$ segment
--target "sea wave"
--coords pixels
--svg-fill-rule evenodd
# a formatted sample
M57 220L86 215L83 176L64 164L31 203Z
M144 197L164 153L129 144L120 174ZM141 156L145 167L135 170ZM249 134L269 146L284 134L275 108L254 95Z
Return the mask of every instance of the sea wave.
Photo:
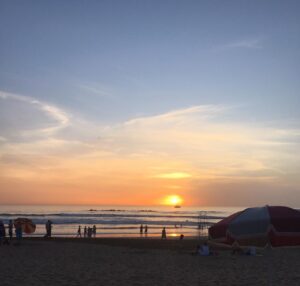
M225 216L203 215L195 215L197 214L192 215L178 214L179 213L171 214L164 213L158 214L107 214L85 213L49 213L45 214L27 213L0 213L0 219L3 218L8 217L10 218L23 217L33 218L38 217L47 217L45 218L52 217L68 217L73 218L71 217L77 218L75 217L88 218L102 218L117 217L122 218L126 217L131 218L135 217L146 218L168 218L195 219L223 219L224 217Z
M68 225L66 224L75 225L73 224L80 225L111 225L116 226L125 225L138 226L142 224L162 226L163 225L167 226L168 225L173 225L181 226L179 225L188 226L197 226L199 223L197 219L183 220L178 218L172 220L165 218L161 218L158 220L154 220L141 218L133 218L123 217L122 219L118 218L119 219L113 218L95 218L75 217L69 218L63 217L57 218L53 217L43 218L26 216L29 218L31 218L34 223L44 225L49 218L55 225ZM4 217L0 216L0 220L7 224L11 217ZM207 221L206 224L210 224L213 222Z

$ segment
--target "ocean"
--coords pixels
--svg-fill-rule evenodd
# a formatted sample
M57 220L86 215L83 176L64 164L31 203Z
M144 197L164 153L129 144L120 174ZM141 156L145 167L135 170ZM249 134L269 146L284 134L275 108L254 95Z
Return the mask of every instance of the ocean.
M182 234L187 237L206 236L208 227L229 215L244 208L241 207L186 207L176 208L169 206L144 207L140 206L72 206L68 205L64 206L34 205L30 206L12 205L0 205L0 220L7 224L10 219L15 219L19 217L25 217L31 219L36 225L36 229L35 233L29 236L41 236L45 235L45 224L48 219L53 222L52 233L54 237L76 237L78 225L90 227L96 224L97 232L97 237L140 237L140 225L148 226L148 237L157 237L161 235L162 228L166 227L168 237L178 237Z

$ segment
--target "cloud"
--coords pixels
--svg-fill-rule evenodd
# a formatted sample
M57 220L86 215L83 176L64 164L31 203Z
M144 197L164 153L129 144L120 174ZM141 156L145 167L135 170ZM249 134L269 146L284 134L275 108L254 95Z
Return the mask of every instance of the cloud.
M9 93L0 91L1 109L1 118L2 123L0 123L1 131L5 133L9 133L9 136L17 137L17 135L22 137L47 136L51 135L69 126L70 122L70 116L65 111L55 106L35 99L31 97Z
M235 41L230 42L226 44L221 45L214 48L215 51L229 50L234 49L262 49L263 47L261 38L251 38L249 39L243 39Z
M186 169L193 170L193 178L203 179L224 178L233 179L238 176L245 178L276 178L284 175L288 163L295 168L300 166L300 160L293 158L293 153L299 147L300 141L299 130L286 127L282 128L261 122L254 124L245 122L224 120L224 114L234 111L232 107L207 105L209 106L196 106L172 111L162 114L152 116L136 118L127 121L122 124L108 126L102 130L99 146L113 150L117 156L127 156L131 154L139 154L138 158L161 157L167 162L181 162L176 166L161 165L166 169L158 174L172 174L174 170ZM153 171L152 177L157 176L157 172Z
M300 146L300 133L298 127L285 125L280 127L275 124L261 122L251 123L229 120L227 115L235 112L235 107L219 105L201 105L173 110L160 114L132 118L117 124L101 125L78 118L53 105L41 102L29 97L18 96L1 93L0 99L11 102L15 112L23 105L26 115L32 117L28 122L24 119L16 123L11 133L1 134L0 167L2 177L26 180L34 182L59 182L64 185L67 181L71 186L75 185L84 189L93 187L98 190L118 190L122 189L139 190L146 189L151 193L157 190L170 192L170 181L175 182L181 192L187 191L194 186L219 182L226 184L243 181L262 182L275 184L287 182L294 188L298 183L299 177L297 173L300 168L300 159L296 155ZM35 137L27 136L24 140L24 130L33 132ZM15 140L12 133L19 134L22 140ZM14 116L7 119L14 121ZM35 125L38 120L41 124Z
M81 84L80 83L79 88L86 92L91 93L97 95L101 97L112 97L111 91L110 93L107 88L97 86L96 88L94 85L88 84Z
M192 176L191 174L184 172L171 172L173 173L168 173L160 174L153 176L154 178L169 179L182 179L191 178Z

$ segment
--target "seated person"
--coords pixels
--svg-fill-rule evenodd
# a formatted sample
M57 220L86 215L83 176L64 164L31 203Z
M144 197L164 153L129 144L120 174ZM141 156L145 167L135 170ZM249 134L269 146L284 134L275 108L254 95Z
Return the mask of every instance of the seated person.
M232 249L232 255L238 254L239 255L243 254L243 249L238 245L239 244L235 242L234 244L233 242Z
M251 246L245 251L245 255L256 256L256 247L252 246Z
M202 256L207 256L211 255L208 244L207 243L206 241L204 244L198 247L198 254L200 254Z

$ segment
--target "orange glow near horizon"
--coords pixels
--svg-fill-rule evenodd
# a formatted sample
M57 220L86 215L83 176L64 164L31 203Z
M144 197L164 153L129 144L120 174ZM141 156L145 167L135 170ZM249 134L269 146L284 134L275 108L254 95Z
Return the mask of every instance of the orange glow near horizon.
M167 196L164 200L164 204L169 205L175 206L177 205L181 205L183 201L183 200L180 196L176 195L169 195L171 196Z

